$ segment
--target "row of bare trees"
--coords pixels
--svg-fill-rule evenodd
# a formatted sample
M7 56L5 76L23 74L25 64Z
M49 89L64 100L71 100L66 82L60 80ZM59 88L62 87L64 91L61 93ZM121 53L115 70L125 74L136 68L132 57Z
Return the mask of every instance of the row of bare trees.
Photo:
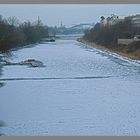
M10 17L6 19L1 16L0 17L0 51L5 51L10 49L14 47L22 46L27 44L34 43L38 41L42 38L48 37L49 35L48 31L48 27L44 25L43 24L41 20L38 20L34 22L26 21L28 22L20 23L19 20L15 17Z
M102 22L97 23L94 28L93 28L89 30L85 31L84 39L85 39L91 42L96 42L96 43L110 47L112 47L113 45L113 47L117 46L117 42L118 38L133 38L135 34L140 34L140 28L134 26L132 21L130 17L127 17L123 20L121 20L116 23L116 24L111 25L107 24L104 26L103 27ZM102 16L101 19L102 20L104 20Z

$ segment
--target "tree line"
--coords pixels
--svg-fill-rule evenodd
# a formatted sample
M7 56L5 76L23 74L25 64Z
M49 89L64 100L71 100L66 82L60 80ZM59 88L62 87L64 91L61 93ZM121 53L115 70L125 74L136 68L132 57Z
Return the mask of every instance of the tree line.
M110 25L109 22L110 19L112 19L112 17L109 17L105 20L108 22L104 25L103 26L103 22L105 18L102 15L101 20L101 21L96 24L93 29L87 30L85 32L84 39L90 42L95 42L99 44L104 45L107 47L116 47L117 45L118 38L125 38L127 39L135 37L133 36L139 34L140 34L140 28L133 25L133 23L131 17L127 17L122 20L118 20L115 24Z
M1 16L0 17L0 52L2 52L10 49L13 48L26 45L32 43L34 43L40 41L41 38L45 38L49 36L48 27L48 26L43 25L42 21L39 18L37 21L33 22L27 21L23 23L19 23L19 20L15 17L10 17L6 19Z

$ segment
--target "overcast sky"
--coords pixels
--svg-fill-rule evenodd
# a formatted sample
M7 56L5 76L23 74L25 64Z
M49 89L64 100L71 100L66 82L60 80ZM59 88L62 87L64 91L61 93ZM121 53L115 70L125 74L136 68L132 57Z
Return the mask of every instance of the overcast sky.
M59 26L61 23L61 21L64 25L69 26L76 24L83 23L91 23L99 21L101 16L103 15L105 16L109 16L110 14L114 14L124 16L131 15L140 14L140 4L113 4L92 4L85 4L82 5L78 4L77 5L71 4L73 5L67 4L69 5L63 4L50 4L52 5L44 4L26 4L22 5L16 4L11 4L4 5L0 4L0 14L4 16L3 17L15 16L22 22L27 20L34 21L36 20L39 15L44 24L51 26Z

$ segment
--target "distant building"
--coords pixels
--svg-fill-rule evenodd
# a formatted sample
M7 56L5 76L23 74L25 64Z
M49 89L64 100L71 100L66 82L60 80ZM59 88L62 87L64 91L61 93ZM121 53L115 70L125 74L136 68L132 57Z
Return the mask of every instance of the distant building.
M101 25L102 26L110 26L115 24L119 22L124 20L126 17L126 16L119 16L112 14L111 16L106 18L102 16L101 19L101 23L100 21ZM136 15L128 16L128 18L129 16L132 21L132 24L136 27L140 27L140 14L138 14Z
M140 27L140 14L138 15L131 16L131 18L132 22L135 27Z

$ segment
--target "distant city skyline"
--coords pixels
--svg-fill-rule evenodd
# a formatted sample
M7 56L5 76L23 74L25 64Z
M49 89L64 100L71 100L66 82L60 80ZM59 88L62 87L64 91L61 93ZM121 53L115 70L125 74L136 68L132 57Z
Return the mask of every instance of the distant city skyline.
M38 16L39 16L43 23L49 26L59 26L62 24L61 23L66 26L70 26L82 23L95 23L99 21L101 16L105 16L106 17L112 15L110 14L115 14L119 16L127 16L131 15L140 14L140 4L74 4L27 4L0 4L0 14L5 18L9 18L7 17L13 16L17 17L20 21L21 22L27 21L29 20L33 22L33 21L37 20Z

